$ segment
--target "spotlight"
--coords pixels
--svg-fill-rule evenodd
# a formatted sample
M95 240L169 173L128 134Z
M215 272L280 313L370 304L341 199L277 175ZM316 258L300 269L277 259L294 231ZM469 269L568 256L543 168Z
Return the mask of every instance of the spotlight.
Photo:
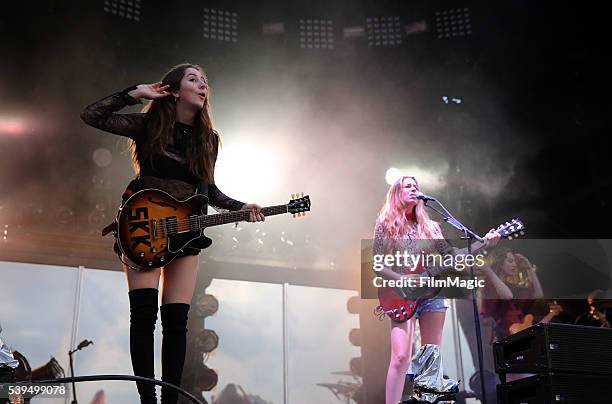
M442 96L442 101L446 104L452 103L455 104L460 104L463 102L461 98L454 97L450 98L447 96Z
M204 9L203 32L203 38L228 42L237 42L238 38L237 25L237 19L238 15L236 12L232 12L225 10L206 8Z
M299 19L300 43L300 47L310 49L334 49L334 36L333 21L324 19Z
M57 208L55 213L56 221L59 225L65 226L74 224L76 216L73 210L67 206L62 205Z
M263 34L269 35L273 35L284 34L285 32L285 27L283 22L278 22L280 23L274 23L264 24L262 27Z
M435 13L435 22L437 37L439 39L444 39L454 37L467 36L472 33L472 27L469 12L469 8L465 8L449 9L450 10L439 11Z
M402 42L402 31L399 16L393 16L391 17L366 17L366 23L367 37L369 46L375 46L379 47L384 46L389 46L400 45Z
M104 3L103 8L105 12L124 18L130 19L136 21L140 21L141 7L141 0L105 0Z
M343 35L345 39L361 38L365 37L365 27L363 26L355 26L353 27L345 27L343 30Z
M92 159L96 166L101 167L105 167L109 166L112 162L112 154L108 149L104 148L98 148L93 152Z
M400 171L396 168L391 167L393 168L389 168L386 172L385 177L386 182L390 185L394 184L401 176L401 175Z

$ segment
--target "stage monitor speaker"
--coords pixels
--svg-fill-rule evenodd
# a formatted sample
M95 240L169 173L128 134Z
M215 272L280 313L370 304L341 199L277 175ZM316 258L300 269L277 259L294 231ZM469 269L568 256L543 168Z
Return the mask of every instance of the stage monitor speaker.
M540 323L494 343L495 367L497 373L525 373L558 372L601 374L612 375L612 329L552 323Z
M612 401L610 389L612 382L612 375L592 375L561 373L547 373L532 376L510 382L505 385L501 384L497 386L498 404L608 404Z

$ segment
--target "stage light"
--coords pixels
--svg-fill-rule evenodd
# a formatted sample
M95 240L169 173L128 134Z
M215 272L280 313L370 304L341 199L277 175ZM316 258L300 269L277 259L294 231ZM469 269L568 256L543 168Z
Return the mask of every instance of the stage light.
M442 101L446 104L452 103L455 104L460 104L463 102L462 99L455 97L450 98L447 96L442 96Z
M428 28L426 20L420 20L422 21L418 21L410 23L405 25L405 29L406 35L410 35L415 34L426 32Z
M301 48L310 49L334 49L334 36L333 21L324 19L299 19L300 45Z
M343 30L343 35L345 39L348 39L361 38L365 37L365 27L363 26L356 26L352 27L345 27Z
M16 136L21 135L26 133L27 129L25 122L21 119L13 118L8 118L0 117L0 135L5 135Z
M195 339L195 350L202 353L202 354L211 352L217 348L219 343L219 338L218 334L214 331L209 329L205 329L200 331Z
M60 225L65 226L75 224L76 217L75 213L72 209L67 206L61 206L57 207L55 214L56 222Z
M369 46L389 46L400 45L402 42L402 31L399 16L393 16L391 17L366 17L366 23L367 37Z
M203 33L203 38L228 42L238 42L237 22L238 15L236 12L232 12L225 10L206 8L204 8Z
M284 160L284 146L277 143L271 144L249 141L246 136L238 136L236 141L225 143L217 161L215 173L216 181L222 191L228 195L236 195L235 198L248 197L254 200L266 198L275 191L282 178L286 174L283 168ZM255 132L250 136L255 137L260 133ZM260 180L265 177L265 182Z
M465 8L449 9L450 10L439 11L435 13L435 21L437 38L440 39L455 37L467 36L472 33L472 27L469 12L469 8Z
M99 148L94 151L92 155L92 159L95 165L99 167L105 167L109 166L112 162L112 153L107 149L103 148Z
M103 8L105 12L124 18L130 19L136 21L140 21L141 9L141 0L105 0L104 3Z
M400 177L401 175L400 171L396 168L390 168L386 171L385 178L386 182L390 185L394 184Z
M278 22L280 23L273 23L263 24L262 28L263 34L269 35L273 35L284 34L285 32L285 26L283 22Z

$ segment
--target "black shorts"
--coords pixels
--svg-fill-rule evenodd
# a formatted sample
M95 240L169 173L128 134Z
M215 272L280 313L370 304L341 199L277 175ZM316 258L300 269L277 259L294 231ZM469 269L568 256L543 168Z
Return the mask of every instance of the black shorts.
M192 194L196 192L196 186L182 181L171 179L165 179L153 177L140 177L131 181L127 186L122 196L122 207L125 202L133 193L146 188L158 188L163 190L180 199L184 199L186 195ZM201 252L201 249L194 247L185 247L182 252L178 253L175 257L196 256ZM113 250L119 257L121 260L121 252L116 241L113 246Z

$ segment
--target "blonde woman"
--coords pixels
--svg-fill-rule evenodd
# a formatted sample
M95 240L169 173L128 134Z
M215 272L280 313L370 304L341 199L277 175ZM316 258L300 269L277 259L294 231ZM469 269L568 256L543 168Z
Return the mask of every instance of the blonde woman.
M417 198L419 187L416 177L404 176L396 181L387 192L386 200L376 221L374 241L374 254L386 254L401 250L416 254L438 252L444 254L457 254L461 251L453 248L444 240L441 229L438 223L430 219L423 201ZM401 398L407 371L412 357L412 346L415 323L415 318L419 320L421 343L440 346L442 341L442 332L447 308L443 298L427 299L419 305L414 317L404 322L391 321L391 355L386 382L386 404L397 404ZM493 246L499 241L500 235L492 229L485 237L485 243L475 243L474 250L488 246ZM400 280L403 276L396 268L384 267L379 274L386 279Z

